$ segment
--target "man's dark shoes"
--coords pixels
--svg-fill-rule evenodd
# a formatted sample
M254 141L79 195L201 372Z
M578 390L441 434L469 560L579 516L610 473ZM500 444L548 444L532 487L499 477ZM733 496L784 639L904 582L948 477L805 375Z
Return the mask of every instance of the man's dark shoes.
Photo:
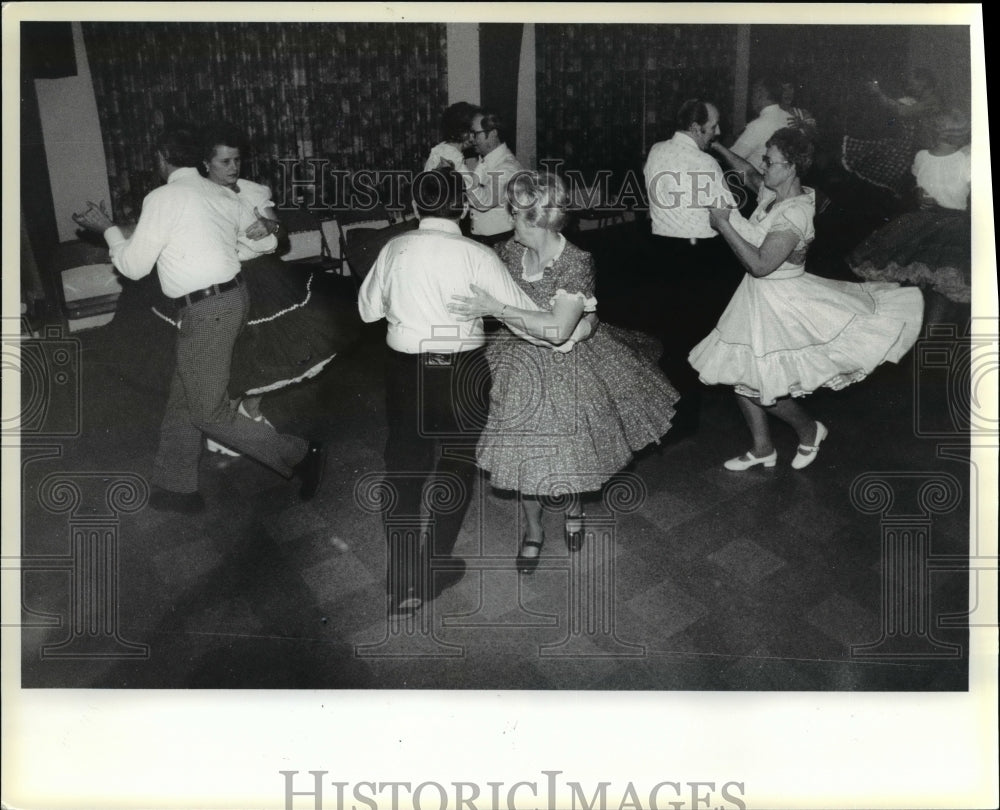
M153 486L151 490L151 494L148 502L150 507L159 511L166 511L184 514L196 514L205 510L205 503L201 494L197 491L188 493L176 492Z
M322 442L314 441L309 443L309 448L304 458L293 469L293 473L303 482L300 491L300 498L305 501L313 498L318 490L323 478L326 460L326 451Z

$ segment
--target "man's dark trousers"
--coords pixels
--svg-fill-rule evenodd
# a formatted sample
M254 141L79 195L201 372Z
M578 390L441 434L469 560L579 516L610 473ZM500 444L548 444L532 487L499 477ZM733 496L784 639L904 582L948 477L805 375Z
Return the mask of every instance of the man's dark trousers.
M388 349L386 361L386 408L389 431L385 452L387 483L394 500L385 514L388 544L387 591L399 600L410 592L425 599L430 593L432 568L447 567L471 498L476 472L476 445L487 420L490 376L484 348L451 354L403 353ZM426 500L428 517L426 538L420 528L422 498Z

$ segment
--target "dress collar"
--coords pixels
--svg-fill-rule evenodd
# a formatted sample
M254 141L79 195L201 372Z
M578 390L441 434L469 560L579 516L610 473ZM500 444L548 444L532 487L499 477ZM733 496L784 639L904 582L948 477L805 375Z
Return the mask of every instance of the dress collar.
M566 240L562 233L558 234L559 240L559 246L555 255L535 274L529 276L525 264L525 258L528 251L527 247L522 254L521 262L522 268L522 277L524 281L531 282L536 282L542 279L546 270L552 266L561 256L566 246Z

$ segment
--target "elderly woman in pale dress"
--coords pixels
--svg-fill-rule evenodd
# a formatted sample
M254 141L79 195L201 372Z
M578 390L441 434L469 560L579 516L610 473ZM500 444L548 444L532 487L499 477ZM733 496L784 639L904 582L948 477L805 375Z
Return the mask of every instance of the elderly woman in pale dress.
M796 400L822 387L838 389L860 380L885 361L896 362L912 347L919 333L924 305L919 290L888 283L849 283L825 279L805 272L806 251L814 236L815 194L799 181L811 164L814 145L801 131L790 128L777 131L767 143L763 175L734 155L724 155L733 166L746 172L748 185L759 192L759 205L748 221L728 208L710 208L712 223L748 271L714 330L692 350L688 358L704 383L734 385L739 406L752 433L753 445L748 452L724 462L727 469L741 471L758 465L774 467L778 456L770 433L769 416L776 417L794 428L800 444L790 466L801 470L815 461L820 445L828 434L827 426L813 419Z

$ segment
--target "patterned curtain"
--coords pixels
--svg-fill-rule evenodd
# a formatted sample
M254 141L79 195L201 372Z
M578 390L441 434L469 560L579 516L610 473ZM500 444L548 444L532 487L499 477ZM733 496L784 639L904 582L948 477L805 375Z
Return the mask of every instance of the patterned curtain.
M606 168L617 174L641 169L652 143L672 135L674 114L685 99L700 96L718 103L724 126L731 116L736 25L638 25L553 24L536 26L538 158L563 160L566 168L581 170L585 175Z
M124 221L137 219L144 195L159 183L151 161L155 139L164 124L176 120L226 119L248 132L252 153L244 157L244 177L271 185L277 200L290 199L290 180L281 160L326 160L330 169L352 173L364 170L411 170L419 168L437 138L438 120L447 100L445 25L441 24L319 23L151 23L95 22L82 23L105 146L114 213Z

